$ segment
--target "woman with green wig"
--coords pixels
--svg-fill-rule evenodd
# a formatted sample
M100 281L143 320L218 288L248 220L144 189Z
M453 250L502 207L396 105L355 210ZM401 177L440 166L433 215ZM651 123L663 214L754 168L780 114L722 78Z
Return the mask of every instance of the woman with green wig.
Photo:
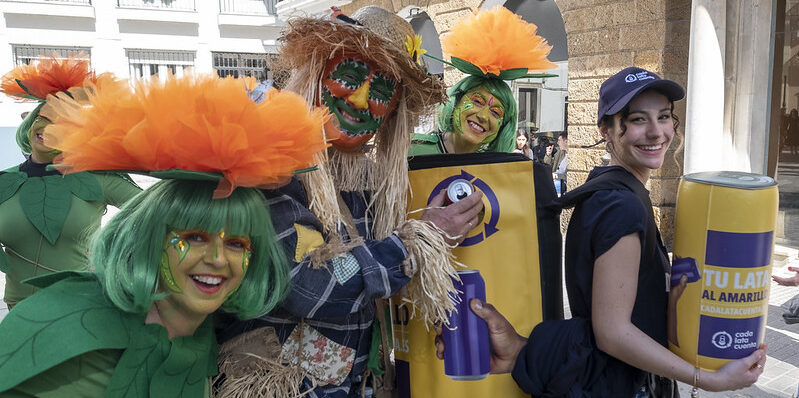
M88 270L86 236L98 228L107 205L119 207L141 190L126 175L115 173L99 173L87 172L64 175L51 166L59 151L44 144L43 131L52 122L40 113L46 105L46 96L77 88L96 80L87 60L73 58L63 59L50 58L42 60L37 64L20 66L3 76L0 91L17 98L38 101L38 106L28 114L17 130L16 141L27 159L21 164L0 172L0 247L0 272L5 273L4 300L10 308L36 291L35 287L22 283L25 279L65 270Z
M219 309L243 320L261 316L274 308L287 292L289 280L287 262L277 242L269 211L259 187L274 186L289 181L296 168L311 167L315 153L325 148L320 132L325 119L325 111L310 111L301 96L271 90L259 105L249 99L241 79L188 76L139 85L132 96L127 82L114 81L91 88L85 104L72 93L53 98L53 123L45 132L45 142L64 152L55 165L67 173L110 168L129 169L165 178L129 201L91 240L89 255L92 272L60 272L29 281L41 290L12 309L0 325L0 396L72 397L207 397L211 395L210 377L217 374L217 347L212 314ZM157 104L170 103L175 112L164 113ZM98 138L87 142L85 136Z
M525 22L517 15L502 7L482 11L457 23L448 34L442 38L442 50L450 56L450 62L439 60L469 75L447 90L448 101L437 110L437 132L432 134L414 134L413 143L408 155L486 152L512 152L515 148L516 128L518 116L517 104L507 81L528 77L546 77L552 75L528 74L529 70L545 70L556 66L546 59L551 48L543 37L536 35L536 25Z
M509 87L503 80L478 76L467 76L447 91L448 101L437 110L438 134L415 134L410 152L411 155L450 153L496 152L512 152L515 147L515 132L518 112L515 100Z

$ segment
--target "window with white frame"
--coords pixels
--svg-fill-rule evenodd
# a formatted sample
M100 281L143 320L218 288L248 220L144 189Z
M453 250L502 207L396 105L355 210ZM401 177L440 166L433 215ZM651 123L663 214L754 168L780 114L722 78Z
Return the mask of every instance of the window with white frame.
M57 59L64 59L71 55L80 59L85 59L90 61L91 51L90 47L66 47L44 46L18 45L12 43L12 49L14 60L14 66L27 65L32 63L36 64L39 60L53 56Z
M539 126L540 94L540 84L517 83L518 91L517 99L518 113L518 121L520 127L526 127L530 133L537 131Z
M251 53L241 53L213 52L213 66L219 76L222 77L231 76L236 77L251 76L260 81L264 81L270 78L274 78L270 65L277 59L277 54Z
M127 49L127 56L129 61L130 73L131 78L135 78L148 79L152 76L157 74L163 78L170 72L177 76L182 76L186 68L193 66L195 59L195 53L194 51Z

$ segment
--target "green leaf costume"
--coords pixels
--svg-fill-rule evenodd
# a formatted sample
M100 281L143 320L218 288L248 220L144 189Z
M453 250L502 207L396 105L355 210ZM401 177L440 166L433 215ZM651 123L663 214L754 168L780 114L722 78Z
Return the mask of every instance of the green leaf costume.
M441 135L437 134L421 134L415 133L412 137L411 145L409 149L408 156L436 154L440 154L444 153L441 142Z
M121 311L106 298L96 276L90 273L60 272L30 281L43 289L14 308L0 324L0 336L4 336L0 349L0 396L21 397L33 396L42 397L94 396L119 397L200 397L209 395L209 377L217 373L217 348L210 316L191 336L169 339L166 329L157 324L145 324L146 314L132 314Z
M42 176L30 176L20 169L21 164L0 173L0 242L6 251L0 251L0 271L6 273L5 301L13 305L35 292L34 287L20 283L25 279L63 270L85 270L89 268L87 257L87 242L91 232L98 228L107 204L119 207L141 190L127 178L115 173L94 173L86 172L64 175L51 171Z

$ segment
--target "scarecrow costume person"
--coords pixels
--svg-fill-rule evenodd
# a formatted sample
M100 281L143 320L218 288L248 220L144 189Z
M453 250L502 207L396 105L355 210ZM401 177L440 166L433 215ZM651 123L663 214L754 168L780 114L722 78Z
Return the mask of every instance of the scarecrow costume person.
M54 123L45 130L45 144L62 151L55 165L67 174L91 170L136 170L164 179L130 200L92 240L89 258L94 272L61 272L30 281L43 289L14 308L0 324L0 395L50 397L202 397L211 395L210 377L217 373L217 347L211 314L218 310L246 319L265 314L281 300L288 288L289 270L259 187L274 187L289 180L296 170L312 166L315 152L326 148L320 132L327 116L324 108L311 111L303 99L294 93L270 90L259 105L250 100L241 79L189 75L137 84L132 94L128 82L102 79L82 91L74 90L48 97L48 106L41 110Z
M36 64L19 66L2 77L0 91L10 96L39 103L33 111L29 112L16 132L17 143L27 158L23 163L0 172L0 244L5 250L0 250L0 272L5 272L5 285L4 300L10 308L36 291L34 286L23 284L24 279L64 270L88 270L86 235L99 227L101 218L109 204L118 207L141 191L126 174L116 173L88 172L63 175L52 167L52 160L59 152L43 143L42 132L52 121L40 114L48 96L94 82L97 78L90 69L89 61L73 57L64 59L46 58Z
M482 10L459 21L442 39L442 50L452 58L450 62L439 60L452 66L468 75L446 91L448 99L437 111L438 132L430 134L414 134L409 155L485 152L514 152L518 111L516 101L507 81L529 77L546 77L555 75L527 73L534 70L543 71L556 66L546 59L551 49L543 37L536 34L537 27L503 7L498 6L490 10Z
M406 220L408 188L407 155L413 125L445 97L442 82L426 73L419 60L421 40L406 20L377 6L366 6L348 17L336 12L332 20L305 18L293 19L281 39L281 62L293 73L285 87L302 95L310 105L326 105L333 115L324 128L332 147L321 157L318 169L301 176L283 189L265 192L281 243L293 261L291 291L277 310L255 320L230 324L221 333L221 371L226 375L219 383L219 395L227 397L261 396L282 397L310 392L313 397L343 397L367 392L364 373L379 374L391 366L380 366L380 339L387 342L390 325L383 322L384 300L406 287L416 316L430 323L447 319L455 293L451 277L457 277L450 250L468 230L467 223L475 223L481 206L480 195L447 208L426 209L421 220ZM446 211L465 211L460 217L448 217Z

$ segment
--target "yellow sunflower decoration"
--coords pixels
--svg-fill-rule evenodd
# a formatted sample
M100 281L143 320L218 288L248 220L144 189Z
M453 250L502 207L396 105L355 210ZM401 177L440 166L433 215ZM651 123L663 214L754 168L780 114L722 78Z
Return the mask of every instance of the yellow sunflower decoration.
M421 65L421 56L427 52L425 49L421 48L422 41L422 37L420 35L416 35L412 38L406 35L406 39L405 44L406 49L413 59L417 64Z

